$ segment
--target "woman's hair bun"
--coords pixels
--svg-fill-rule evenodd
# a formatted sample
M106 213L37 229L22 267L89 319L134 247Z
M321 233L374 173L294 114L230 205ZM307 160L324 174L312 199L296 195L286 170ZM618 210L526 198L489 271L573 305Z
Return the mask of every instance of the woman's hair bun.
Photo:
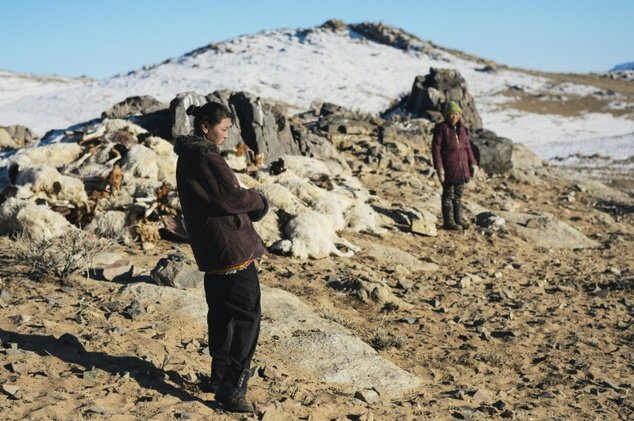
M196 116L198 114L198 110L201 108L195 105L191 105L187 108L186 113L188 115L192 115Z

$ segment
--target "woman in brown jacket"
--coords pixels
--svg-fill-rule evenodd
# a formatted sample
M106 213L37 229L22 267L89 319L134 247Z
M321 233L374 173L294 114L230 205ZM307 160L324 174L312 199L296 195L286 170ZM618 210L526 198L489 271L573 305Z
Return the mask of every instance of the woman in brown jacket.
M209 348L212 359L211 380L202 386L204 391L215 392L215 398L227 411L250 412L253 408L246 398L247 381L251 375L250 365L258 339L261 313L260 306L260 290L255 260L265 254L266 250L252 223L262 218L268 210L268 204L264 196L255 191L241 188L236 177L219 152L219 148L226 140L233 116L222 104L211 102L201 106L190 106L186 113L194 116L194 135L176 137L174 149L178 156L176 175L179 196L190 243L199 269L205 273L204 286L208 307Z
M465 184L469 182L471 177L476 177L479 169L470 144L467 130L460 122L462 110L456 102L450 101L445 106L445 120L435 126L432 144L433 164L443 188L441 203L444 224L443 228L450 230L456 230L467 227L468 223L462 216L462 196Z

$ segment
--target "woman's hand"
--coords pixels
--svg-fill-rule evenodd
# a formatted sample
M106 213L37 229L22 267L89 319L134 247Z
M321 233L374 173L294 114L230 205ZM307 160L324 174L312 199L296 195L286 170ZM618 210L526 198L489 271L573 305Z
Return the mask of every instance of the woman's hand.
M478 175L480 171L479 172L479 167L476 165L475 164L472 168L472 175L474 179L477 178Z
M437 170L437 175L439 180L441 184L443 184L445 180L445 176L444 171L440 170Z

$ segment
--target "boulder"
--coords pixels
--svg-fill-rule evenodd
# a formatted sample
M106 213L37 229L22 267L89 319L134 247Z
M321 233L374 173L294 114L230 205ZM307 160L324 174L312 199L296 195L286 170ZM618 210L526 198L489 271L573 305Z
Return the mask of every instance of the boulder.
M205 96L192 92L178 94L176 98L171 101L169 110L172 122L171 137L193 133L193 117L186 114L187 108L191 105L201 105L210 101L220 102L230 109L235 117L234 123L223 149L235 149L238 144L243 143L256 154L263 154L263 163L267 164L282 156L289 154L300 154L300 146L295 142L288 119L286 111L279 105L271 101L267 101L247 92L234 92L223 90Z
M380 356L376 351L346 328L334 322L320 317L306 304L291 293L262 285L262 306L264 314L262 320L261 340L274 348L270 355L276 356L267 364L283 369L290 366L306 375L334 385L353 386L358 389L373 389L379 391L382 398L394 399L419 389L424 385L420 379ZM179 290L142 283L127 285L121 292L121 300L130 301L137 300L141 303L161 302L161 306L171 312L194 318L200 325L206 325L207 306L201 290Z
M407 268L413 272L419 271L434 272L440 269L438 265L420 260L411 254L398 248L387 246L375 241L361 240L358 243L364 253L376 260L378 265L382 265L388 267L395 267L399 265Z
M237 92L230 96L229 103L234 111L236 118L236 125L239 125L242 139L247 146L257 154L263 154L263 162L267 164L285 155L296 155L300 153L300 148L294 141L286 113L282 107L274 103L263 100L259 97L245 92Z
M154 269L152 269L150 276L157 285L184 288L195 288L203 283L204 274L199 271L195 263L188 259L182 253L175 253L164 258L160 259Z
M162 110L167 109L168 105L150 96L144 95L142 96L137 96L129 97L122 101L114 105L109 109L103 112L100 118L120 119L135 115L142 114L140 115L150 114Z
M472 148L480 167L488 174L500 174L509 171L513 166L512 156L513 154L513 142L509 139L500 137L490 130L482 129L471 132L470 138L475 148Z
M422 218L412 220L412 224L411 229L412 232L418 234L435 237L437 236L437 229L436 227L437 217L430 212L425 210L421 211Z
M540 247L558 249L579 249L597 247L599 244L595 241L590 239L574 228L551 215L546 213L538 215L509 212L500 212L500 216L509 222L513 230L517 233L519 237L535 246Z
M527 147L519 143L513 143L513 149L511 159L511 164L514 169L531 169L543 167L543 162L541 158Z
M482 120L476 108L474 99L468 92L465 79L455 69L441 69L431 68L430 73L425 76L416 76L412 89L406 105L407 110L416 116L428 118L433 121L437 121L442 118L443 108L447 101L454 101L461 105L462 111L462 122L472 131L482 128Z

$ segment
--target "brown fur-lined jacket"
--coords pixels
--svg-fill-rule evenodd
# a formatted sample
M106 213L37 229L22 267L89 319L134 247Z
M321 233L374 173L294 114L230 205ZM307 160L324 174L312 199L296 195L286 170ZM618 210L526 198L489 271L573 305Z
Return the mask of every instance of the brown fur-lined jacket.
M266 198L256 191L241 188L235 175L219 152L218 148L206 139L196 136L178 136L175 141L174 151L178 154L176 175L178 192L191 247L200 270L205 272L223 270L257 258L266 253L262 240L253 227L252 220L260 220L269 208Z

